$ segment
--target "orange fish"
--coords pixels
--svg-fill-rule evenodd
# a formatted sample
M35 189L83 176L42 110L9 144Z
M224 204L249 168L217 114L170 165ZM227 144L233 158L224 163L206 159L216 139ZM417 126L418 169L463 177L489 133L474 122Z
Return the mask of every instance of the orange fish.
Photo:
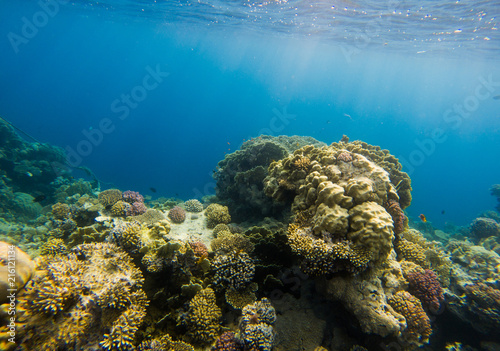
M427 222L426 216L424 214L420 214L419 217L422 221L423 223Z

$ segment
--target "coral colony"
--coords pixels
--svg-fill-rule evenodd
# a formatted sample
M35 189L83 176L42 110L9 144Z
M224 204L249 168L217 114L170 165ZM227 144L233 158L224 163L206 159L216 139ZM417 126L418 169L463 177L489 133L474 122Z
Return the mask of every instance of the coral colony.
M1 309L0 350L229 350L252 351L291 350L383 350L395 345L402 350L414 350L428 343L433 349L470 350L459 336L445 331L447 322L472 329L479 340L488 340L491 349L498 349L500 341L494 332L500 329L500 291L498 287L500 260L500 215L492 210L473 221L470 227L448 234L408 217L404 211L411 203L411 181L390 151L345 137L330 146L307 137L263 136L245 142L239 150L225 156L214 175L217 182L216 195L184 201L166 198L148 199L134 190L100 189L96 183L70 177L67 173L55 171L50 162L64 163L64 153L56 147L23 141L8 124L0 124L2 169L0 175L0 270ZM497 184L491 193L500 199ZM43 200L35 201L39 192L44 194Z

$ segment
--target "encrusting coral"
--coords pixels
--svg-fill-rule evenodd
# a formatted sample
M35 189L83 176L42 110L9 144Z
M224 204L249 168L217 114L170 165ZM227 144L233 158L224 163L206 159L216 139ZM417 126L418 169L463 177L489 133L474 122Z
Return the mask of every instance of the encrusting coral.
M19 296L19 310L24 312L18 314L18 323L24 327L19 328L20 350L32 350L36 349L51 350L71 348L82 350L93 350L102 348L106 350L129 350L133 348L134 336L146 314L145 310L148 304L147 297L141 288L143 281L142 273L134 266L130 257L116 246L108 243L78 245L69 255L43 256L38 260L36 274Z

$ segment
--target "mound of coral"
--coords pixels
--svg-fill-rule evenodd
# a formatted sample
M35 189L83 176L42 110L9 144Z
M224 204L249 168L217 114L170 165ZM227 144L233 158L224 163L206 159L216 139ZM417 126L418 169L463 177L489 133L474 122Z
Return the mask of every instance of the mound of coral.
M279 201L293 199L292 209L296 215L296 222L289 227L289 241L292 249L302 257L304 269L308 274L325 275L342 270L353 272L362 272L369 266L385 260L393 246L393 219L383 206L388 200L399 201L395 187L391 183L388 173L364 156L333 147L323 147L305 146L283 160L271 164L268 177L264 181L266 194Z
M224 160L220 161L214 174L217 183L216 192L218 200L231 208L233 218L236 223L252 219L261 219L267 216L280 217L285 206L279 203L274 202L265 195L263 189L263 180L268 174L268 166L273 162L284 158L297 149L306 145L315 145L319 146L326 145L310 137L290 136L268 136L264 135L244 142L240 149L225 156Z

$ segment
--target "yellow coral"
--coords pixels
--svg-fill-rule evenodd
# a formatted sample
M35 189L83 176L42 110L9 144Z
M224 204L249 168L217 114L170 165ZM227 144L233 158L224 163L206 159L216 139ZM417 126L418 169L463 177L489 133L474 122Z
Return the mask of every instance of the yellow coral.
M41 255L53 255L51 256L62 255L67 254L68 250L62 239L58 238L50 238L47 242L42 245L41 250Z
M248 253L252 252L254 247L250 240L246 237L240 234L234 234L228 231L223 231L218 234L218 237L212 240L210 244L212 250L221 253L228 253L234 251L243 251Z
M217 238L220 233L226 231L226 232L230 232L230 230L229 226L226 225L228 224L221 223L219 224L218 224L214 227L213 232L214 237Z
M71 214L70 208L68 204L58 202L52 206L52 213L55 219L62 220L64 220L70 218L70 214Z
M111 214L115 216L126 216L127 211L130 207L130 203L129 205L127 202L120 200L119 200L111 206Z
M105 207L110 207L114 205L117 202L122 199L122 192L118 189L108 189L99 193L98 197L98 201Z
M249 285L249 286L242 290L236 290L231 288L225 291L225 296L226 302L232 307L236 309L241 309L247 305L252 304L257 300L255 293L258 288L258 284L254 282Z
M424 248L418 244L409 241L404 239L401 239L396 242L395 249L399 258L407 260L413 262L419 265L424 268L429 268L428 262L427 262Z
M189 328L188 335L194 340L204 344L208 344L214 341L217 337L220 331L220 319L223 317L220 309L216 304L216 299L214 291L208 287L198 292L190 302L186 322Z
M227 206L216 204L212 204L207 207L205 211L205 215L207 220L207 228L214 228L216 225L221 223L226 224L231 221L231 217Z
M420 346L428 342L432 331L429 319L422 307L421 303L418 298L415 297L406 291L399 291L388 300L389 303L396 312L404 316L406 320L407 326L403 333L404 340L411 345Z

